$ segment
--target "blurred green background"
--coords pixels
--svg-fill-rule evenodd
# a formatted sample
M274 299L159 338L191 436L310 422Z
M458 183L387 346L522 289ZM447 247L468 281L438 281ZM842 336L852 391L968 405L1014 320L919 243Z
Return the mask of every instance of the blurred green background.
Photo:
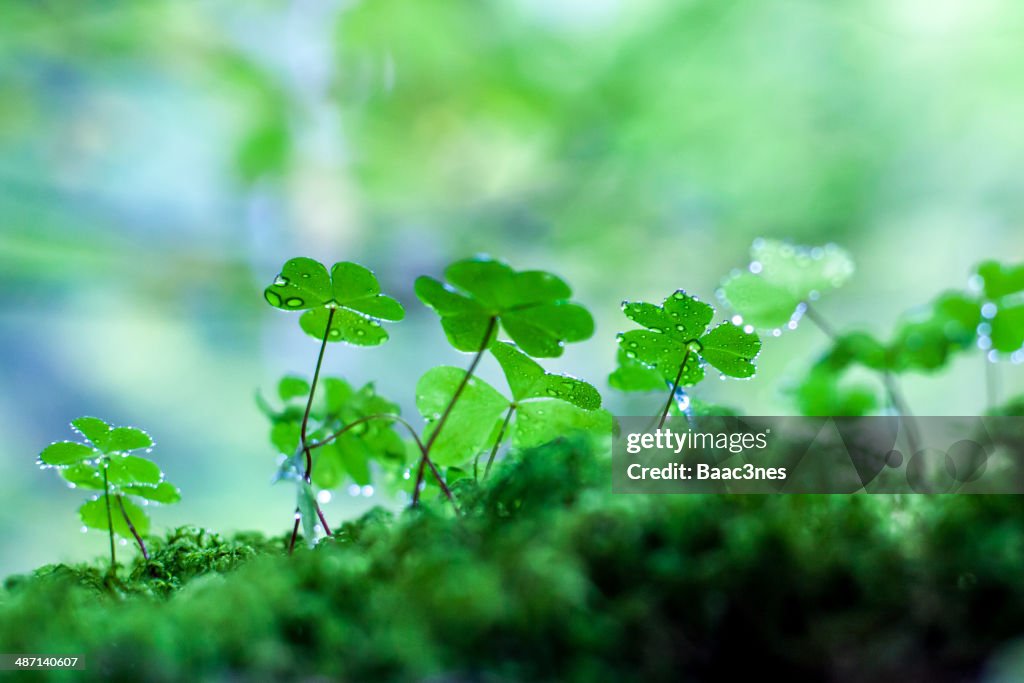
M270 309L260 295L286 257L365 262L411 312L383 348L330 347L326 369L357 382L372 380L412 416L415 380L432 364L467 362L447 347L435 317L414 299L411 281L421 273L438 274L449 260L481 252L564 275L597 319L597 334L549 365L607 387L624 298L658 299L680 286L710 301L721 276L746 263L749 243L760 234L813 244L834 241L851 250L859 269L851 284L818 304L836 326L860 325L884 335L901 313L948 287L963 287L972 267L984 258L1024 261L1024 5L1014 0L630 0L205 2L17 2L0 7L0 447L0 574L104 553L103 535L80 533L75 511L83 496L32 464L42 446L70 436L68 420L86 414L150 429L158 444L155 457L183 491L183 504L154 512L156 528L187 522L215 528L283 531L291 516L292 490L268 485L276 462L252 396L285 372L310 373L317 349L292 316ZM782 390L825 344L816 329L804 327L767 342L754 381L710 383L701 396L755 414L791 414L793 405ZM978 352L964 356L942 377L912 376L904 387L918 414L973 414L985 407L984 360ZM384 500L340 494L325 509L334 520ZM614 412L651 413L661 400L607 394ZM1002 364L999 383L1004 397L1024 387L1022 368Z

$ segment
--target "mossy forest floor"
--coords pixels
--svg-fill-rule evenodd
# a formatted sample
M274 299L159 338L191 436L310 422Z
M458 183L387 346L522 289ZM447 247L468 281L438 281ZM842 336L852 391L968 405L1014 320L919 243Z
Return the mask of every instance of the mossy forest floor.
M728 681L751 677L795 681L1024 681L1024 650L1015 640L1024 633L1024 498L1012 496L617 496L609 493L609 466L580 443L562 442L511 457L482 486L460 481L461 517L439 503L395 516L378 509L340 528L333 539L286 557L285 539L243 534L229 539L187 528L155 540L152 562L122 569L119 581L105 579L103 566L46 566L29 576L10 577L0 595L0 650L11 653L80 653L86 657L87 671L14 675L21 679L196 681L342 680L347 681Z

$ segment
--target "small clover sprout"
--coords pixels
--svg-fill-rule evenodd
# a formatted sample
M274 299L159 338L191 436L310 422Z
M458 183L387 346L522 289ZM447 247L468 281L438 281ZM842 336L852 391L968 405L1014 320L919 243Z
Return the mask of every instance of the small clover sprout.
M427 276L418 277L415 286L416 293L423 303L437 312L449 342L459 351L476 352L490 344L500 325L523 352L535 357L556 357L562 354L565 343L585 340L592 336L594 329L593 318L585 308L569 301L572 293L568 285L555 275L541 271L515 271L505 263L482 257L453 262L444 272L449 285Z
M780 329L788 325L795 326L811 301L817 299L820 294L843 285L854 272L853 261L846 251L832 244L821 247L802 247L775 240L757 239L751 247L751 261L747 272L735 274L723 281L720 296L740 314L744 323L759 329Z
M149 533L150 519L141 506L152 502L170 504L181 500L178 489L164 480L163 474L154 462L130 452L144 449L147 453L155 445L147 432L131 427L112 427L102 420L92 417L80 417L70 424L84 438L85 442L67 441L53 443L40 453L39 458L43 466L55 468L69 486L102 491L101 495L84 503L79 510L80 518L86 527L109 531L112 572L116 564L114 535L134 539L146 560L148 554L143 538Z
M434 442L432 455L437 464L452 467L462 466L490 449L486 475L500 446L506 439L516 448L527 448L545 443L568 433L581 431L597 434L610 434L613 420L610 414L601 408L601 396L593 386L577 378L549 373L519 349L507 342L496 342L489 348L503 369L512 395L511 400L479 378L466 379L466 371L452 367L436 367L426 373L417 384L417 406L427 421L427 434L433 434L438 428L440 418L459 387L464 385L461 398L450 412L447 429Z
M265 300L273 306L285 310L305 310L300 319L300 327L311 336L333 342L342 342L362 346L375 346L387 341L388 335L381 325L381 321L401 321L404 317L404 309L398 301L380 293L380 286L372 271L350 261L333 264L329 275L324 265L312 259L301 257L287 261L274 281L264 292Z
M641 302L623 302L623 311L627 317L647 329L633 330L617 335L625 363L609 380L634 390L653 385L653 378L631 364L634 360L654 371L672 388L661 419L663 423L670 410L679 387L694 386L704 378L704 364L710 364L724 376L747 379L756 373L754 360L761 348L761 342L757 335L730 322L724 322L708 330L715 308L679 290L665 299L662 306Z

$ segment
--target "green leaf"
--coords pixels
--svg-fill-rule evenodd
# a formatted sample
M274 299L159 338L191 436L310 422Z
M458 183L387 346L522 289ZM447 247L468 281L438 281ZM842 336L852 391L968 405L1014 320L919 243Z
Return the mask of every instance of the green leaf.
M528 448L541 445L575 432L589 432L599 435L611 435L615 420L608 411L602 409L586 410L562 400L553 399L549 400L524 402L518 405L515 420L510 430L512 443L519 448Z
M93 417L81 417L72 421L73 428L81 434L95 446L99 447L106 439L112 427L101 419Z
M156 485L161 481L161 473L159 468L153 461L137 456L114 456L109 459L108 468L108 480L115 485L143 484Z
M102 474L99 469L95 466L82 463L78 463L60 469L59 473L66 481L78 487L85 488L102 490L104 487Z
M623 312L631 319L650 329L629 331L619 335L619 345L628 360L637 360L656 371L670 385L678 381L680 386L692 386L703 379L704 371L701 362L706 361L726 375L742 378L752 377L756 371L753 361L762 345L758 337L726 321L707 333L706 329L714 314L712 307L679 290L667 297L661 307L649 303L623 302Z
M756 368L752 362L761 349L761 340L755 335L730 322L724 322L714 328L700 339L701 348L700 353L705 360L725 375L737 378L749 378L755 374Z
M130 500L121 498L124 508L123 513L117 496L110 496L110 518L112 522L114 533L124 538L134 539L124 515L127 514L133 525L141 537L149 534L150 526L150 520L142 508ZM97 499L85 502L79 509L79 513L82 523L88 527L105 531L109 530L106 496L101 494Z
M990 321L992 348L999 352L1012 353L1024 348L1024 305L1018 306L1005 306L999 307L997 313Z
M617 369L609 375L608 382L615 389L625 392L640 392L661 391L666 388L666 381L659 372L628 356L623 348L619 348L617 355Z
M878 391L867 385L859 383L842 382L842 373L835 372L826 366L816 364L800 384L790 390L802 415L809 416L836 416L859 417L875 411L879 406Z
M301 427L298 422L282 421L276 422L272 425L270 435L270 441L279 453L290 456L295 453L299 445L301 438Z
M462 465L491 445L496 425L502 421L506 410L510 407L510 402L496 390L484 381L474 377L470 379L433 445L430 454L435 463L441 466ZM443 366L431 369L421 377L417 385L417 407L428 423L424 431L424 440L429 438L445 409L465 375L465 371L458 368Z
M380 293L379 283L371 271L360 265L349 262L335 263L329 275L324 265L312 259L301 257L287 261L274 282L264 292L265 299L273 306L285 310L306 310L300 320L301 329L315 338L364 346L379 345L388 339L388 334L381 326L380 320L397 321L404 318L404 309L398 301Z
M592 336L594 329L593 319L586 309L569 301L571 291L567 284L555 275L541 271L515 271L505 263L482 257L455 262L446 269L445 276L452 286L447 286L434 278L423 276L417 279L415 289L422 302L437 312L449 342L459 351L474 352L492 340L483 338L493 317L524 353L536 357L554 357L562 355L564 343L580 341Z
M595 388L586 382L569 376L548 373L538 364L511 344L506 342L499 342L491 345L491 351L503 369L514 399L518 401L535 398L559 398L586 410L593 410L601 407L601 396Z
M760 328L778 328L789 322L802 302L807 302L823 292L842 286L854 272L853 261L847 252L833 245L822 247L797 246L775 240L758 239L752 247L749 272L738 274L724 280L721 293L731 306L742 316L744 323Z
M315 528L318 523L318 517L316 513L317 507L313 490L310 484L303 480L297 483L297 498L296 505L299 510L304 537L309 547L315 546L316 542Z
M58 466L67 465L94 458L98 455L97 451L91 447L77 442L64 441L54 443L45 448L39 455L40 460L46 464Z
M110 431L103 443L98 447L105 453L124 452L144 448L148 448L153 446L153 442L150 436L145 432L139 429L130 427L119 427Z
M133 484L121 487L121 491L127 495L131 495L140 497L150 501L166 504L171 504L179 502L181 498L179 489L167 482L162 482L156 485L138 484Z
M280 381L278 385L278 393L281 400L286 402L293 398L300 397L306 397L309 395L310 387L309 383L304 379L296 376L285 376Z
M1012 294L1024 292L1024 264L1013 266L1006 266L994 261L988 261L978 265L977 272L982 279L986 298L995 301Z

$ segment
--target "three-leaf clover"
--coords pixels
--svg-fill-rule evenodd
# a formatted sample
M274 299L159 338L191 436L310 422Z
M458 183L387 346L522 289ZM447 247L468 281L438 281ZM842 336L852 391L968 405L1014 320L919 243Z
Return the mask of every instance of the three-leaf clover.
M154 442L146 432L132 427L112 427L102 420L92 417L82 417L72 421L72 426L86 441L64 441L51 444L40 453L39 458L44 467L56 468L70 486L103 491L100 495L84 503L78 511L84 526L106 531L127 538L134 538L145 556L146 550L141 537L149 533L150 519L137 500L168 504L180 501L180 491L165 480L159 467L149 459L131 453L143 449L148 453Z
M381 293L379 282L371 271L356 263L340 262L333 265L329 273L324 265L310 258L300 257L287 261L274 281L264 292L265 300L273 306L285 310L303 310L299 325L308 334L318 339L364 346L379 345L388 339L388 335L381 325L381 321L398 321L404 318L404 309L398 301Z
M618 337L619 345L628 359L637 360L658 372L662 379L675 386L693 386L703 379L705 361L724 375L739 378L749 378L755 374L756 368L753 362L761 347L761 342L757 335L729 322L724 322L715 327L707 329L714 315L714 308L679 289L664 300L662 306L641 302L623 302L623 311L627 317L646 328L620 333Z
M477 257L456 262L447 267L444 273L449 285L426 275L418 278L415 285L416 293L423 303L438 313L450 344L459 351L476 352L491 343L500 325L523 352L535 357L556 357L562 355L564 343L584 340L593 335L594 323L589 312L581 306L570 302L571 290L565 282L553 274L541 271L515 271L505 263L484 257Z
M511 400L480 378L470 378L459 401L453 407L446 426L433 445L431 456L438 465L457 466L464 464L485 450L495 449L507 439L516 447L525 448L546 443L571 432L584 431L600 434L612 432L612 416L601 407L601 398L596 389L584 381L568 376L549 373L515 346L506 342L495 342L490 349L503 369L512 395ZM427 434L436 427L437 421L465 376L465 370L443 366L430 369L417 384L417 406L428 422Z
M787 324L802 312L801 307L827 290L842 286L854 272L853 261L846 251L832 244L821 247L802 247L775 240L757 239L751 247L751 262L747 272L734 275L723 281L720 294L741 316L744 322L758 328L779 328Z

